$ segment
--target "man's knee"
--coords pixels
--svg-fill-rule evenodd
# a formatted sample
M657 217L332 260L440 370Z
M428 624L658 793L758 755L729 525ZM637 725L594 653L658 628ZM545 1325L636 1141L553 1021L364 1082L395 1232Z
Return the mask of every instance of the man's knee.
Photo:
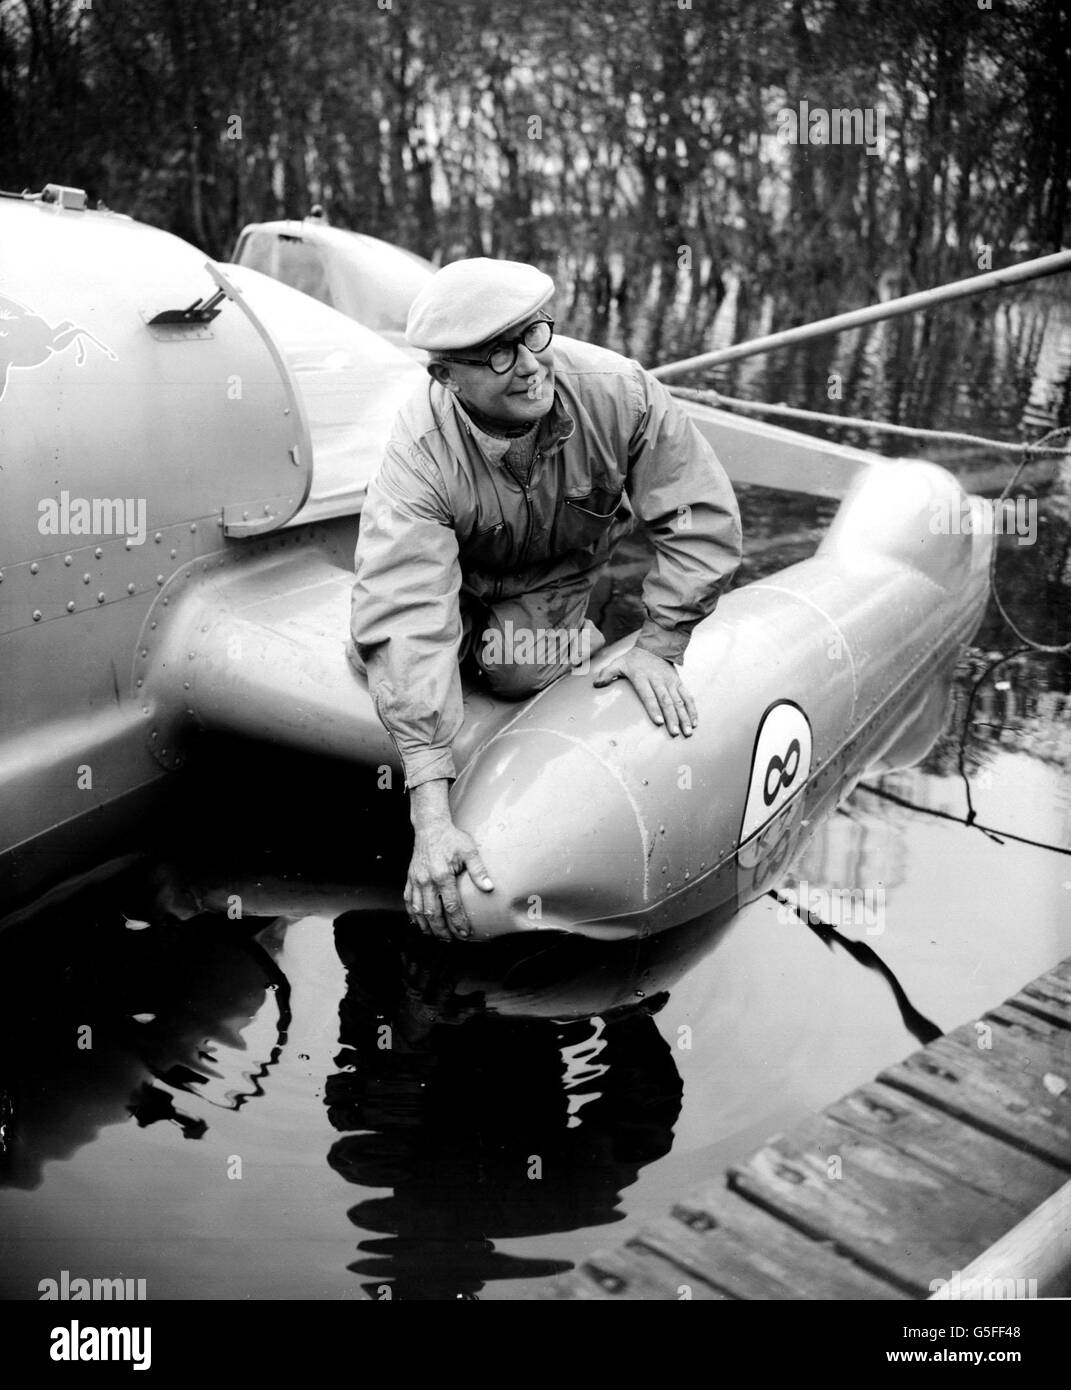
M559 663L549 666L523 663L495 664L480 661L479 665L493 694L503 699L522 699L537 693L550 685L570 668L568 663Z

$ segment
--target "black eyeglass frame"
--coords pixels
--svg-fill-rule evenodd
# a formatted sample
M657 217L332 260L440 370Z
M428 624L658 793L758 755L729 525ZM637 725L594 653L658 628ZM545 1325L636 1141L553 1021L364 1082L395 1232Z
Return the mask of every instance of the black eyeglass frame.
M488 351L488 355L481 359L460 356L452 353L443 353L437 354L440 360L467 365L484 366L497 375L506 375L515 369L519 348L522 343L533 353L545 351L552 341L556 321L549 318L543 318L534 321L527 326L522 334L512 339L498 339ZM532 348L523 340L533 329L547 326L551 332L546 342L541 348ZM489 359L498 351L507 347L512 349L512 357L509 365L501 370L494 367Z

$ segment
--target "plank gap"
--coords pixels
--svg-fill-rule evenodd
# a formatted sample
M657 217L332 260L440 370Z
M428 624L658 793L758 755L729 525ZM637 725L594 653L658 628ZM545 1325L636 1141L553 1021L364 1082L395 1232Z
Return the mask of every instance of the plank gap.
M948 1098L938 1098L912 1086L908 1078L897 1076L889 1072L882 1072L878 1079L881 1083L921 1101L942 1112L971 1128L1003 1141L1010 1146L1041 1160L1064 1172L1071 1172L1071 1158L1064 1160L1033 1144L1021 1135L1011 1135L1008 1130L975 1115L963 1107L955 1104Z
M824 1245L839 1257L847 1260L883 1282L916 1299L920 1297L919 1286L901 1278L879 1262L868 1259L853 1248L844 1244L819 1227L811 1225L803 1218L787 1212L756 1192L750 1192L738 1185L738 1178L747 1174L740 1170L732 1169L728 1176L728 1186L736 1195L772 1216L783 1224L799 1232L815 1243Z

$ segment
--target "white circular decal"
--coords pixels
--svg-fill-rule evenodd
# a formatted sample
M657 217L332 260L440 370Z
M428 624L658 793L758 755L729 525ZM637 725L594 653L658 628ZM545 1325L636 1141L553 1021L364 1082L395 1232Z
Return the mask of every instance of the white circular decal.
M812 738L809 722L799 706L789 701L779 701L769 707L759 724L749 776L748 789L738 843L741 847L746 840L774 818L779 811L802 786L810 772L812 752Z

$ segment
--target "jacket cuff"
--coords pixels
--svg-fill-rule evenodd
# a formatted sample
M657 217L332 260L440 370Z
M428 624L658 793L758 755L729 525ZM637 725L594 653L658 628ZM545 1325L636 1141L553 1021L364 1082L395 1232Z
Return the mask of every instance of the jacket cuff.
M406 786L407 791L428 781L443 779L455 780L456 772L450 748L423 748L408 752L402 752Z
M665 629L649 619L644 624L635 644L636 648L650 652L675 664L680 664L690 641L691 633L678 629Z

